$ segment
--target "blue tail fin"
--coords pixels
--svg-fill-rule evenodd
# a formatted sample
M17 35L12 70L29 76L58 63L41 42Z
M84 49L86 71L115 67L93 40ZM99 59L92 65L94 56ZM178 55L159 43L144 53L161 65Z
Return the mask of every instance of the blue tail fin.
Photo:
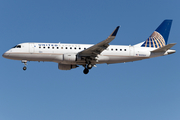
M159 26L151 35L141 46L142 47L148 47L159 48L165 46L167 43L170 30L172 22L172 20L164 20Z

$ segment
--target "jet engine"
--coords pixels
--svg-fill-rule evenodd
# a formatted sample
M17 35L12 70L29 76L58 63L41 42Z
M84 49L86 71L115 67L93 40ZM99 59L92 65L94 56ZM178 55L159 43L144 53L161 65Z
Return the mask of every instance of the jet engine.
M77 67L80 67L76 65L64 64L59 63L58 65L58 69L63 70L70 70Z

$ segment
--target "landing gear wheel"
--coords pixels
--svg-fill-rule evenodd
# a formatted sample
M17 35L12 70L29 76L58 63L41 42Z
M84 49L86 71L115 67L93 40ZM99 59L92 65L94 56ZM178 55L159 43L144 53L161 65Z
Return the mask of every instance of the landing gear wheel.
M21 60L21 61L25 66L23 68L24 72L27 68L26 66L27 64L27 60Z
M25 65L23 68L24 72L27 68Z
M85 73L83 74L88 74L89 70L90 69L85 68L83 72Z

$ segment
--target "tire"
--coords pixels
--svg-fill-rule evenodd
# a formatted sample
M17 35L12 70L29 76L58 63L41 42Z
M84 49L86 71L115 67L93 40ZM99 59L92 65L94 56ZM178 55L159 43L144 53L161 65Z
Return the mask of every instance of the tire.
M25 65L23 68L24 72L27 68Z
M89 70L90 69L85 68L83 72L84 74L88 74Z

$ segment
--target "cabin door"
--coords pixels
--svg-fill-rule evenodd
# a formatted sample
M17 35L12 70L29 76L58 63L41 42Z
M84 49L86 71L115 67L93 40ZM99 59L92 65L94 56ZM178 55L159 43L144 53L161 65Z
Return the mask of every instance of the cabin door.
M34 53L34 43L29 43L29 51L30 53Z
M130 56L134 56L134 47L133 46L129 46L129 54Z

